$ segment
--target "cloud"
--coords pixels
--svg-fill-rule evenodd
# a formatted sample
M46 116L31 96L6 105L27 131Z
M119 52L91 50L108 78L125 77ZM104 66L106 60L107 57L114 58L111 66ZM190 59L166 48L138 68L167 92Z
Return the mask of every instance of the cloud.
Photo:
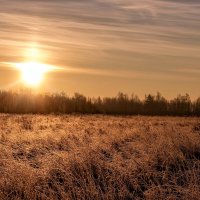
M122 69L131 69L139 72L141 68L147 71L151 71L160 69L164 74L168 68L177 68L182 64L191 63L190 68L197 65L192 60L199 60L200 46L200 25L199 21L200 15L200 2L197 0L186 1L186 0L95 0L44 0L46 1L38 0L0 0L1 5L0 10L0 41L1 45L4 50L0 50L0 54L6 59L1 61L15 61L16 58L23 60L23 53L28 46L30 42L38 42L43 53L49 55L49 61L64 65L73 65L80 68L91 66L97 71L103 69L112 70L113 68ZM181 57L187 57L187 62L182 63Z

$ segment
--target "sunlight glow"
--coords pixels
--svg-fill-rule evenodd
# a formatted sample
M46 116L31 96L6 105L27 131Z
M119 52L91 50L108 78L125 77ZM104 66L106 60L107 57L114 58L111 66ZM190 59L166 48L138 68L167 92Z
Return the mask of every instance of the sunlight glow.
M40 50L40 48L38 44L36 43L30 43L27 49L25 49L24 54L26 60L31 61L41 60L44 56L44 52Z
M38 86L42 81L44 77L44 75L48 72L52 71L56 68L50 65L40 63L36 62L26 62L24 63L16 63L15 62L14 67L21 71L21 78L24 83L25 84L32 87Z
M36 43L30 43L29 47L24 51L24 61L22 62L0 62L0 64L6 65L9 67L14 68L21 73L21 77L19 81L19 83L23 83L23 85L34 88L38 88L43 80L44 80L45 76L48 72L62 70L62 71L66 69L64 68L55 66L43 63L45 62L45 61L44 57L48 57L47 56L44 52L40 50L39 45Z

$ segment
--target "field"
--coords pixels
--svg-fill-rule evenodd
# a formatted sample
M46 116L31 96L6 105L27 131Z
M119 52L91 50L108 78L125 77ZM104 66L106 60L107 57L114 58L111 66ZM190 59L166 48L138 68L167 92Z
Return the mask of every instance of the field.
M0 117L0 199L5 200L39 200L96 199L109 200L116 199L129 200L133 199L166 200L185 199L196 200L200 200L200 118L160 117L146 117L138 116L132 117L92 115L9 115L2 114Z

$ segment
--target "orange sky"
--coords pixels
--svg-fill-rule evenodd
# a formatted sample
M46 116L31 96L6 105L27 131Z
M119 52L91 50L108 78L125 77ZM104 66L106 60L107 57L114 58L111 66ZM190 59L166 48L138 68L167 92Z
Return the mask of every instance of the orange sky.
M64 91L68 94L79 92L89 96L114 96L119 91L138 94L141 98L146 93L155 93L159 91L165 96L169 98L175 97L179 93L189 93L193 99L200 95L200 4L199 0L133 0L50 0L46 1L42 0L0 0L0 89L12 89L17 87L19 83L19 72L8 67L6 63L24 62L35 57L41 62L51 65L62 67L64 70L49 72L45 77L40 87L40 91L44 91L57 92Z

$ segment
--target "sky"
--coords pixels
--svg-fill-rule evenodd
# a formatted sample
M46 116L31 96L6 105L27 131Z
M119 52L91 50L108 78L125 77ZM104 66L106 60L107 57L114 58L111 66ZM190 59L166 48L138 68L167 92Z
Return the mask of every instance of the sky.
M7 63L19 63L24 62L35 56L40 62L64 69L50 72L46 75L38 90L46 92L64 92L68 94L72 94L78 92L90 97L103 96L114 96L120 91L130 94L134 93L141 97L149 93L155 94L158 91L169 99L180 94L189 93L193 99L200 96L200 0L27 0L0 0L0 89L12 89L17 88L20 76L18 71L9 67Z

